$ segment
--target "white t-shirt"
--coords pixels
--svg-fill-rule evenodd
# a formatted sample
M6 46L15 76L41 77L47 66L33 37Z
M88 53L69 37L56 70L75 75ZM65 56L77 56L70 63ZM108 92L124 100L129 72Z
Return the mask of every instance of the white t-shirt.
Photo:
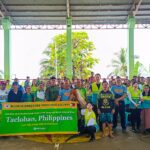
M87 124L87 126L91 126L95 125L95 121L94 118L93 118L89 119L89 120ZM87 109L81 109L81 115L85 115L85 110ZM88 117L91 113L92 112L88 112L87 116L88 114Z
M5 102L7 102L8 96L8 94L9 90L0 90L0 103Z
M37 98L44 100L45 96L45 95L44 91L37 91Z

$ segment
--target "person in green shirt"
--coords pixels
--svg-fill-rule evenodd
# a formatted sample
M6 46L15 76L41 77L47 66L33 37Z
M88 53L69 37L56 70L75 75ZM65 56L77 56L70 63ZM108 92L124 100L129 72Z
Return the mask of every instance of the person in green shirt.
M138 82L133 82L132 87L133 88L130 88L128 95L130 102L131 102L130 107L131 115L131 119L132 131L136 133L140 132L141 120L141 108L139 108L140 103L141 105L142 99L142 93L138 88Z
M100 92L101 90L102 92L102 83L100 82L101 78L101 76L98 72L96 75L95 73L95 82L92 83L90 87L91 93L91 97L92 95L91 100L91 101L94 106L94 108L93 109L97 117L98 117L97 109L98 99L98 95Z
M33 79L31 87L31 93L35 95L38 88L37 86L37 82L36 79Z
M51 77L50 82L50 86L46 88L45 97L45 101L56 101L59 95L59 89L60 89L56 84L56 78L55 77Z
M39 88L40 89L36 91L35 96L36 100L34 101L38 102L42 102L45 101L45 97L44 84L42 83L40 83Z
M85 108L87 103L87 91L85 87L83 85L81 79L77 79L76 87L75 91L76 93L76 97L80 105L79 108Z
M6 89L9 90L11 89L12 85L10 84L10 80L6 80Z
M21 102L35 102L35 98L34 94L31 93L31 88L28 84L25 89L26 92L22 95Z

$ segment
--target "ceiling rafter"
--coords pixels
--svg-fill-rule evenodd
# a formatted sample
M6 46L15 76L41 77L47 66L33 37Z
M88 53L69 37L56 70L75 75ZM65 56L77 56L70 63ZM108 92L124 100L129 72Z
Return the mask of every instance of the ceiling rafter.
M146 0L127 0L129 1L123 0L87 0L75 0L77 1L69 0L62 0L64 1L56 0L50 0L52 1L46 0L44 1L40 0L34 1L36 0L0 0L0 19L4 17L9 17L13 18L12 23L12 24L17 25L53 25L61 25L59 24L65 25L66 23L66 17L67 17L71 16L72 18L73 24L77 25L78 24L100 24L98 25L105 24L126 24L129 15L131 16L135 16L136 18L136 23L139 24L148 24L150 19L150 1Z
M139 0L136 6L135 12L134 10L133 13L134 18L138 12L140 6L142 2L142 0Z
M131 16L135 17L137 13L142 2L142 0L133 0L133 3L131 7L130 6L129 16Z
M71 15L70 10L70 0L66 0L66 5L67 13L67 17L68 19Z
M0 0L1 7L4 11L6 13L3 13L4 16L8 16L9 14L8 10L7 9L3 3L2 0Z

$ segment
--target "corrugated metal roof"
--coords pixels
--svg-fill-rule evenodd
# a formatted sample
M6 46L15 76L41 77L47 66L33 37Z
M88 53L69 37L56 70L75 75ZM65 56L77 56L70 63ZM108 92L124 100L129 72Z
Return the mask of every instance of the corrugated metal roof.
M137 25L138 24L150 24L150 0L68 0L69 2L70 9L69 9L73 22L74 25L87 24L126 24L129 15L135 15ZM17 25L65 25L66 23L67 11L67 0L0 0L1 20L3 15L4 16L10 16L12 20L12 24Z

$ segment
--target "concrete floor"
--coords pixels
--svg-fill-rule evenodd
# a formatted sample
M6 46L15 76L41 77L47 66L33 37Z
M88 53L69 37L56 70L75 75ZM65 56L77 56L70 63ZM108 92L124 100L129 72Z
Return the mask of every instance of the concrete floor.
M58 149L56 148L54 144L46 144L29 141L22 139L13 137L5 138L0 138L0 150L110 150L150 150L150 135L146 135L131 133L133 132L129 131L125 134L124 135L121 131L117 131L114 135L115 135L115 138L111 139L108 137L103 138L99 140L95 141L91 143L87 142L88 143L83 143L65 144L60 144Z

